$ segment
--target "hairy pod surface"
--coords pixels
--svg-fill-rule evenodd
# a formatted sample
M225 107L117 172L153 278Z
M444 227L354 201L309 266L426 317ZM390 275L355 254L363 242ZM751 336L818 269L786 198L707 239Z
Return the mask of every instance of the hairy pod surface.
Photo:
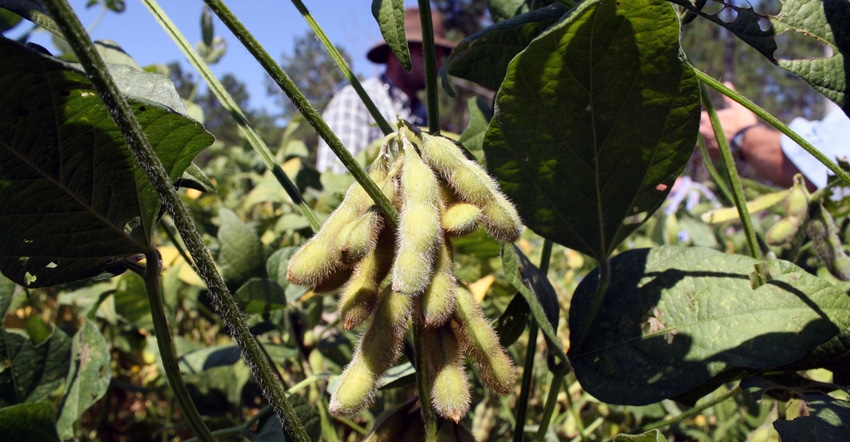
M427 286L431 279L436 252L441 240L439 187L436 177L416 153L409 141L405 141L404 163L400 180L400 196L402 204L397 235L397 255L392 269L393 277L392 284L393 290L408 295L419 295Z
M422 314L424 318L425 325L429 327L435 327L443 325L451 316L454 309L457 282L453 274L454 262L448 242L444 242L440 248L433 277L428 287L423 293L420 302Z
M457 422L465 416L469 409L470 395L467 377L462 365L462 356L457 338L451 327L446 326L435 328L426 328L423 338L423 347L426 348L425 361L432 377L431 394L432 404L436 412L443 417Z
M376 248L366 255L357 265L351 278L342 292L338 304L343 325L346 330L350 330L362 324L375 309L379 296L381 283L387 276L393 261L394 251L394 229L388 228L382 230L378 238Z
M389 291L384 293L360 341L351 362L342 373L337 391L332 396L329 409L332 414L339 416L351 416L359 413L373 397L377 382L382 374L392 366L401 353L404 332L410 315L410 298Z
M819 204L813 209L812 218L808 225L807 232L812 241L812 245L816 253L830 273L837 278L846 281L850 281L850 258L846 255L833 218L826 208Z
M513 204L500 192L495 192L491 200L482 207L482 222L489 235L504 242L513 242L517 240L522 232L523 227L522 222Z
M481 206L489 199L490 194L498 188L495 182L478 163L466 158L462 150L450 140L439 136L433 136L426 134L422 134L422 148L423 160L443 177L462 200Z
M376 206L371 206L369 209L343 228L338 234L340 255L343 263L350 264L360 260L375 248L377 243L377 238L384 224L383 219Z
M783 218L774 224L767 232L765 236L766 242L770 245L777 246L787 244L793 239L797 232L800 224L788 218Z
M454 314L458 333L458 337L463 345L465 353L470 354L478 364L482 375L482 380L488 388L500 394L507 394L513 389L515 375L515 369L512 362L499 342L498 337L474 299L471 292L463 285L459 285L457 290L456 303Z
M470 203L460 203L448 207L442 216L441 223L441 227L448 235L456 237L463 236L470 233L475 230L481 218L482 212L480 208Z
M787 198L785 207L787 216L790 218L798 219L801 224L808 216L809 204L811 197L806 187L804 178L800 174L794 175L794 183Z

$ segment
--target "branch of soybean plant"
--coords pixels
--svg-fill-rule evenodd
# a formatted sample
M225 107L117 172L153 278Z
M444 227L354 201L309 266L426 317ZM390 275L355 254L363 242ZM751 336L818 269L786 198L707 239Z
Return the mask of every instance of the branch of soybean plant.
M229 113L248 142L260 155L264 163L284 189L291 199L298 207L307 220L314 232L319 230L321 224L309 205L305 202L297 187L286 175L279 164L275 160L269 148L253 128L238 105L192 46L161 8L155 0L141 0L144 4L206 82L218 100Z
M316 131L327 143L331 149L372 199L393 226L398 224L398 213L392 204L345 147L291 79L245 27L225 5L221 0L203 0L207 5L215 13L267 72Z
M207 441L214 441L215 439L208 429L193 402L181 375L178 360L165 313L165 309L160 277L161 271L161 263L159 253L153 249L146 253L146 267L143 277L150 305L151 315L159 351L164 370L170 386L188 421L190 427L199 439Z
M264 358L235 301L227 289L187 210L183 205L173 185L124 97L120 93L106 66L73 11L65 0L48 0L46 4L101 97L123 134L131 151L156 190L175 223L199 270L200 275L209 288L209 293L218 313L231 330L246 359L259 386L272 405L281 421L299 441L308 442L309 438L284 394L282 387L276 380L275 375Z
M292 0L293 4L302 15L317 37L343 74L349 82L385 136L395 131L392 127L380 112L375 104L363 88L362 85L350 68L336 47L332 44L327 36L301 0Z
M159 180L161 184L172 189L167 176L149 144L139 124L126 101L115 84L105 64L97 52L87 33L68 3L64 0L48 0L45 5L88 74L89 77L130 145L135 147L142 146L147 148L135 156L140 164L150 164L151 157L156 160L161 174L156 177L151 177L151 181ZM164 312L159 284L159 274L161 267L158 253L149 243L146 253L147 266L143 276L149 296L155 332L166 376L178 400L192 430L197 436L207 441L214 440L193 403L180 375ZM146 232L147 241L150 242L151 232Z
M432 441L436 440L438 429L438 424L437 417L431 399L431 394L432 377L434 374L429 372L424 356L425 350L422 337L425 335L425 328L424 319L420 312L415 312L413 316L413 325L414 331L412 336L414 348L414 355L416 371L416 378L421 410L425 428L425 441Z
M695 68L693 69L701 83L704 83L726 96L732 99L754 113L766 122L790 138L829 169L833 173L847 185L850 185L850 174L839 167L834 160L828 158L807 141L771 114L748 99L707 74Z
M536 353L536 343L539 330L539 326L532 314L528 323L529 328L528 333L527 350L521 385L521 391L518 399L515 417L515 424L514 441L521 442L524 438L524 430L527 412L528 404L531 394L531 387L534 371L534 364ZM544 240L539 269L542 274L547 274L551 258L553 244L551 240ZM567 361L560 361L564 365Z
M698 138L698 142L704 165L723 196L727 201L732 202L734 201L733 196L726 184L725 180L722 178L712 162L706 146L704 138L700 135Z
M653 423L639 428L634 434L641 434L645 432L670 426L682 421L688 418L701 413L705 410L718 404L728 399L740 391L740 386L736 386L727 392L715 398L697 406L670 419Z
M423 50L425 74L426 86L426 103L428 115L429 133L435 135L440 134L439 105L437 97L437 79L436 56L430 0L418 0L423 39Z
M554 411L558 401L557 398L563 384L563 381L570 372L570 366L564 361L559 361L551 381L542 419L541 419L536 437L537 441L543 441L550 425Z
M754 228L743 192L743 188L733 159L731 150L726 139L717 114L704 83L700 82L700 86L702 101L710 119L715 136L717 140L722 162L727 172L729 183L731 187L733 200L737 208L743 228L749 251L751 257L758 260L762 258L760 246L759 247Z

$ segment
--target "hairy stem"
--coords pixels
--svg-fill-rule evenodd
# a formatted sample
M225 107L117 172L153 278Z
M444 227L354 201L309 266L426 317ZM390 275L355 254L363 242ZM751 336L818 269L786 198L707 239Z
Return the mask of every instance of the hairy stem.
M733 200L737 208L743 228L749 251L751 257L758 260L762 258L761 252L743 192L743 188L734 161L731 150L726 139L717 114L713 104L708 94L705 84L701 82L700 85L703 104L709 116L718 144L722 162L726 170L732 193Z
M264 163L305 217L314 231L318 231L321 225L311 208L304 200L295 184L288 178L274 158L269 148L253 128L238 105L188 41L160 7L155 0L141 0L206 82L218 100L229 113L248 142L260 156Z
M378 126L385 135L392 133L394 129L380 112L375 104L363 88L360 82L350 68L338 50L332 43L301 0L291 0L294 5L302 15L317 37L353 88L376 122Z
M440 134L439 107L437 96L437 79L436 56L430 0L418 0L423 40L423 53L425 69L426 91L426 103L428 116L429 132L433 135Z
M203 0L262 66L310 124L325 141L358 183L362 186L392 225L397 225L398 219L398 213L392 204L345 147L316 110L286 73L228 8L224 4L221 0Z
M182 203L162 164L147 139L125 98L120 93L106 66L77 18L65 0L49 0L47 5L67 39L123 134L131 151L156 190L176 225L202 277L209 289L209 293L218 313L231 330L234 338L241 348L257 382L286 428L297 440L307 442L309 438L284 394L282 386L276 381L275 374L264 358L237 305L217 271L213 261L188 211Z

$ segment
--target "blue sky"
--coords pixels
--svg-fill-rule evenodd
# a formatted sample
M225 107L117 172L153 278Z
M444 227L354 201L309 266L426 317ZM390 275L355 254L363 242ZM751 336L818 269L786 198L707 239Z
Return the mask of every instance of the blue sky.
M182 54L140 1L127 0L125 12L118 14L110 12L97 24L101 11L100 7L85 8L85 0L69 0L85 27L96 26L91 32L93 39L114 40L142 66L179 60L185 71L194 72ZM380 31L371 13L371 0L332 1L328 0L302 0L331 41L351 54L354 72L366 77L380 73L380 67L366 60L365 52L380 39ZM272 56L279 60L282 53L292 53L295 39L308 31L309 27L291 2L284 0L227 1L228 6ZM252 107L274 109L273 99L266 96L265 72L216 17L215 35L223 37L227 44L227 54L212 68L217 77L231 72L248 86ZM200 18L203 5L202 0L160 0L159 5L192 43L201 41ZM32 37L32 41L54 51L49 34L42 32ZM415 5L416 1L407 1L407 5ZM19 25L23 30L28 25Z

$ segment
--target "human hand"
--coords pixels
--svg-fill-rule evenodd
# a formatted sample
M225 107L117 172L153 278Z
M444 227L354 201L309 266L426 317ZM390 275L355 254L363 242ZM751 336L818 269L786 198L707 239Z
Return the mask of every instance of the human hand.
M732 137L739 131L744 128L758 123L758 119L755 114L740 104L725 95L724 100L725 108L718 110L717 115L727 142L730 142ZM713 130L710 119L706 111L702 111L700 125L700 133L704 139L710 155L713 159L719 156L718 143ZM734 85L729 82L723 83L735 91Z

